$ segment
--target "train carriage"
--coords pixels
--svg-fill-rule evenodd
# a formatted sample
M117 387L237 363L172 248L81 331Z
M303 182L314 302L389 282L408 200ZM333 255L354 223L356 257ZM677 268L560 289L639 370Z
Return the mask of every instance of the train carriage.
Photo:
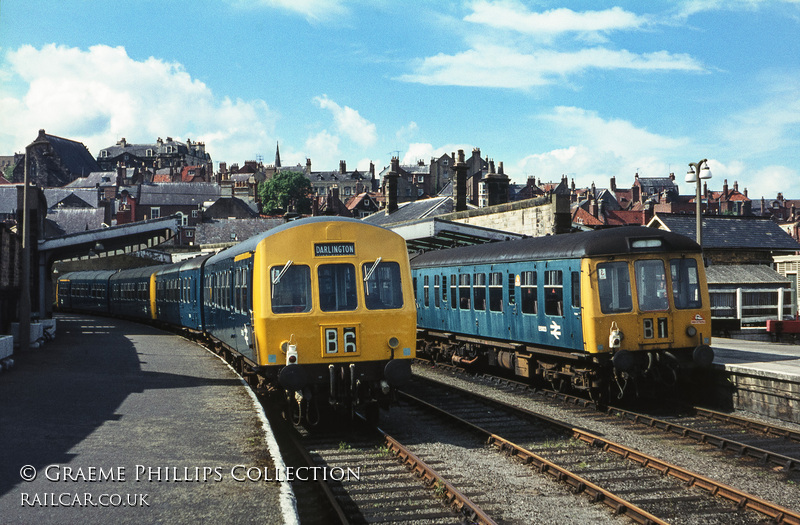
M156 318L160 321L176 326L180 326L195 331L202 331L203 326L201 302L202 292L202 267L209 255L197 257L178 263L158 267L154 273Z
M600 396L646 388L649 383L674 383L690 369L709 366L713 358L710 342L710 311L701 250L693 240L668 232L642 227L621 227L607 230L525 239L425 253L412 259L422 349L432 354L461 363L483 362L513 370L518 376L542 378L560 389L568 386Z
M289 401L296 418L313 422L321 408L317 404L321 399L335 406L366 406L372 411L379 401L387 401L392 387L401 384L410 376L410 360L415 354L415 308L405 241L396 233L351 219L333 218L311 218L288 223L213 256L205 264L204 318L207 331L230 347L236 348L263 376L276 378L291 395Z
M111 299L109 312L113 315L143 320L156 320L156 315L154 286L155 274L159 267L155 266L122 270L114 274L109 280L109 291Z
M378 406L388 404L394 388L409 379L416 348L416 315L406 244L402 237L388 230L348 218L305 218L274 228L212 256L203 256L180 263L104 273L101 277L75 272L59 279L59 307L71 301L93 311L187 328L210 341L216 348L231 357L237 368L252 380L255 376L284 391L294 422L314 425L328 408L361 409L375 417ZM84 289L106 288L107 303L97 305L70 292Z
M56 303L59 308L66 310L85 310L97 312L105 312L109 309L108 281L115 271L107 270L86 270L84 271L71 272L62 276L57 280L56 295Z

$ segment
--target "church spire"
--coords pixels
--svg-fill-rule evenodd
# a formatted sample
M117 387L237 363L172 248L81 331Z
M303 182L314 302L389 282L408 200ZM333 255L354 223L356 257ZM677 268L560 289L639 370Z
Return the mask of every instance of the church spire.
M276 169L281 167L280 155L279 150L279 145L276 141L276 144L275 164Z

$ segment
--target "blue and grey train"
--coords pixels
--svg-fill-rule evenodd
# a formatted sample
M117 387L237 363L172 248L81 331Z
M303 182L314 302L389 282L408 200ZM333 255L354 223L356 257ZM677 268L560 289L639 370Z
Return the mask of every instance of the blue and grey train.
M251 380L283 389L293 421L314 426L323 412L331 412L330 407L350 411L361 408L370 415L377 415L377 406L388 404L394 388L407 381L411 373L410 361L415 357L415 307L405 239L390 231L349 218L312 218L295 221L267 231L226 250L174 264L118 271L83 271L68 273L57 279L56 307L161 322L205 338Z
M411 262L418 312L418 353L464 365L482 364L504 368L521 377L548 381L555 389L586 392L601 400L626 396L656 384L669 385L710 366L714 355L710 345L711 330L710 307L700 246L689 238L659 229L632 226L596 231L531 238L429 252L413 257Z

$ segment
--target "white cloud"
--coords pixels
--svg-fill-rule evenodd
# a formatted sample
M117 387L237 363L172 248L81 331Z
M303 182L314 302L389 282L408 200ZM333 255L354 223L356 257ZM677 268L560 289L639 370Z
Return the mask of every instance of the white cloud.
M344 14L348 11L344 6L342 1L338 0L227 0L232 4L243 8L264 7L278 9L298 14L303 16L310 22L318 22L324 19L331 20Z
M440 54L417 61L414 73L401 76L401 80L431 85L450 85L522 89L551 84L566 76L579 74L592 69L616 70L663 71L703 71L703 65L686 54L671 54L665 51L642 54L633 53L626 50L613 50L600 47L588 48L573 52L565 52L543 49L530 53L524 53L508 47L487 43L479 43L469 50L453 55Z
M339 142L340 140L338 136L331 135L326 129L306 139L305 148L307 153L307 157L312 160L312 171L323 171L331 169L330 166L337 166L340 159Z
M416 122L412 121L407 125L402 127L396 132L396 137L398 141L404 142L408 142L418 131L418 126Z
M603 152L609 152L621 158L630 158L641 157L644 152L648 155L666 153L678 150L689 143L687 139L670 137L659 135L637 127L630 122L620 119L603 119L597 112L574 107L566 107L562 106L554 108L553 112L539 116L541 119L553 123L567 139L576 140L592 149Z
M723 10L728 11L738 11L745 10L752 11L764 6L783 3L794 4L800 4L800 0L699 0L685 0L679 7L679 16L686 17L702 12Z
M519 2L511 0L494 2L482 0L475 2L471 5L473 12L465 17L465 21L481 24L498 29L511 30L536 36L549 35L561 33L603 32L636 29L646 25L647 19L617 7L600 11L575 12L567 8L554 9L539 13L529 11L527 7Z
M579 186L590 186L593 182L599 187L607 187L610 177L632 177L637 172L645 176L665 176L669 167L667 160L681 154L689 143L688 139L663 136L638 127L632 123L621 119L604 119L595 112L573 107L558 107L548 114L540 115L539 119L552 125L555 140L569 146L526 156L517 163L515 173L509 173L516 182L524 182L526 176L534 176L546 182L559 180L565 174Z
M763 101L751 108L733 115L719 128L718 134L742 155L754 155L768 153L779 149L796 147L800 138L800 74L772 75L764 78L762 82L768 87L763 95Z
M320 108L329 110L333 116L337 130L344 134L357 144L364 147L372 146L377 140L376 125L360 116L359 112L347 106L342 107L324 95L316 97L313 100L318 104Z
M34 139L40 127L52 134L83 142L93 154L124 137L130 142L151 143L159 137L171 136L179 140L203 141L215 161L245 161L274 147L273 133L276 116L263 100L245 101L226 98L219 100L204 83L192 78L181 65L153 58L142 61L131 59L123 47L94 46L86 50L48 44L40 49L25 45L5 55L6 67L22 82L0 89L0 110L5 120L4 133L0 135L0 149L19 151ZM22 91L22 95L11 94L10 88Z
M421 160L428 164L432 158L438 158L445 154L450 155L455 153L459 150L464 150L466 157L470 155L472 150L472 146L461 144L452 144L436 147L429 143L411 143L405 153L400 160L401 165L412 165Z

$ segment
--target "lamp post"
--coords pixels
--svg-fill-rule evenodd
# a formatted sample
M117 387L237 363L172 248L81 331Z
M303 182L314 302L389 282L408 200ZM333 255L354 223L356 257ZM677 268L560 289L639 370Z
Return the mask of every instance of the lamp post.
M29 165L31 158L31 144L26 147L24 162L23 199L22 208L22 235L21 258L21 285L19 305L19 348L21 352L29 350L30 344L31 305L30 294L30 230L28 222L28 195L29 173Z
M689 168L685 179L687 183L696 183L696 242L702 247L702 225L701 202L701 180L712 179L711 171L707 164L707 158L695 163L689 163Z

